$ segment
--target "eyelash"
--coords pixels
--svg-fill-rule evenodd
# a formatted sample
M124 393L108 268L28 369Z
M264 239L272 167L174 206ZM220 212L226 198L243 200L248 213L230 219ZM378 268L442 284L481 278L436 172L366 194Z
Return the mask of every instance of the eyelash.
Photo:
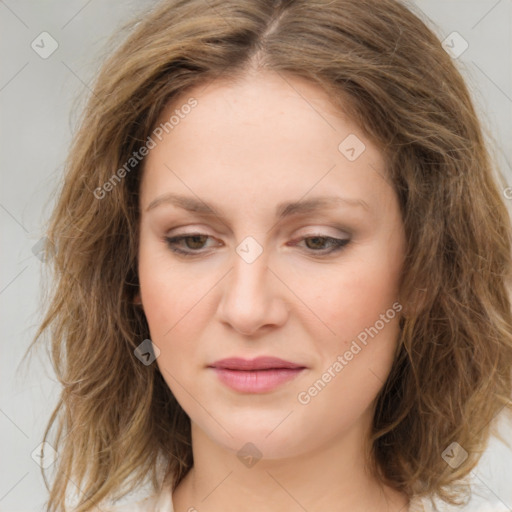
M202 254L202 252L192 250L186 251L177 247L177 244L182 241L188 239L201 236L211 238L209 235L198 233L191 233L172 237L165 237L166 243L170 250L178 254L188 257L193 257ZM328 251L310 250L314 255L326 256L342 250L347 246L351 239L340 239L332 237L320 235L311 235L313 236L302 237L299 241L310 239L322 239L332 243L332 249Z

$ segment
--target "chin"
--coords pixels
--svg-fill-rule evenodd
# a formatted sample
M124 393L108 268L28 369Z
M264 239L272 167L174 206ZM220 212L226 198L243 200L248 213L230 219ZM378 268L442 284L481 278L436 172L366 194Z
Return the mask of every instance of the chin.
M228 425L229 435L221 427L203 431L212 441L242 458L246 454L267 459L283 459L300 456L315 448L311 442L313 438L317 444L320 441L317 436L312 433L319 430L313 428L311 433L297 425L290 424L285 425L291 418L282 421L286 415L281 415L276 422L276 417L266 418L254 417L250 420L246 419L237 423L232 421L220 420L221 424Z

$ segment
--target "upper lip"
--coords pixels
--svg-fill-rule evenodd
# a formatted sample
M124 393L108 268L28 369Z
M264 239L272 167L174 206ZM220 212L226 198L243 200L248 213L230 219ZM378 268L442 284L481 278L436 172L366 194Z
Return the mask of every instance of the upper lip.
M234 370L243 370L247 371L252 370L285 369L293 369L306 368L302 365L274 357L267 356L264 356L253 359L238 358L236 357L219 360L208 366L210 367Z

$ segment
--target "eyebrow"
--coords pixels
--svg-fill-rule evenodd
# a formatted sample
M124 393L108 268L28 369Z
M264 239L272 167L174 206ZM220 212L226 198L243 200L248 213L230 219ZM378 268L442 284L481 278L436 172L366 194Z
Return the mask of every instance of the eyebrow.
M275 212L276 219L282 219L294 215L313 212L325 208L333 208L337 206L349 206L362 208L369 211L369 206L364 200L337 196L322 196L304 200L278 203ZM205 215L211 215L219 216L212 206L202 200L187 196L170 193L154 198L146 209L146 212L151 210L162 204L170 204L179 207L188 211Z

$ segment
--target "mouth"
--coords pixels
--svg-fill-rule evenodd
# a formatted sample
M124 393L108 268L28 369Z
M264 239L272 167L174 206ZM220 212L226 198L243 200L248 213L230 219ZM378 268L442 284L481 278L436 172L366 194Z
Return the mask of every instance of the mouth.
M296 377L306 369L306 366L272 357L260 357L252 360L248 360L240 358L230 358L217 361L207 367L214 370L217 376L222 383L238 392L253 393L263 393L271 391L277 388Z

